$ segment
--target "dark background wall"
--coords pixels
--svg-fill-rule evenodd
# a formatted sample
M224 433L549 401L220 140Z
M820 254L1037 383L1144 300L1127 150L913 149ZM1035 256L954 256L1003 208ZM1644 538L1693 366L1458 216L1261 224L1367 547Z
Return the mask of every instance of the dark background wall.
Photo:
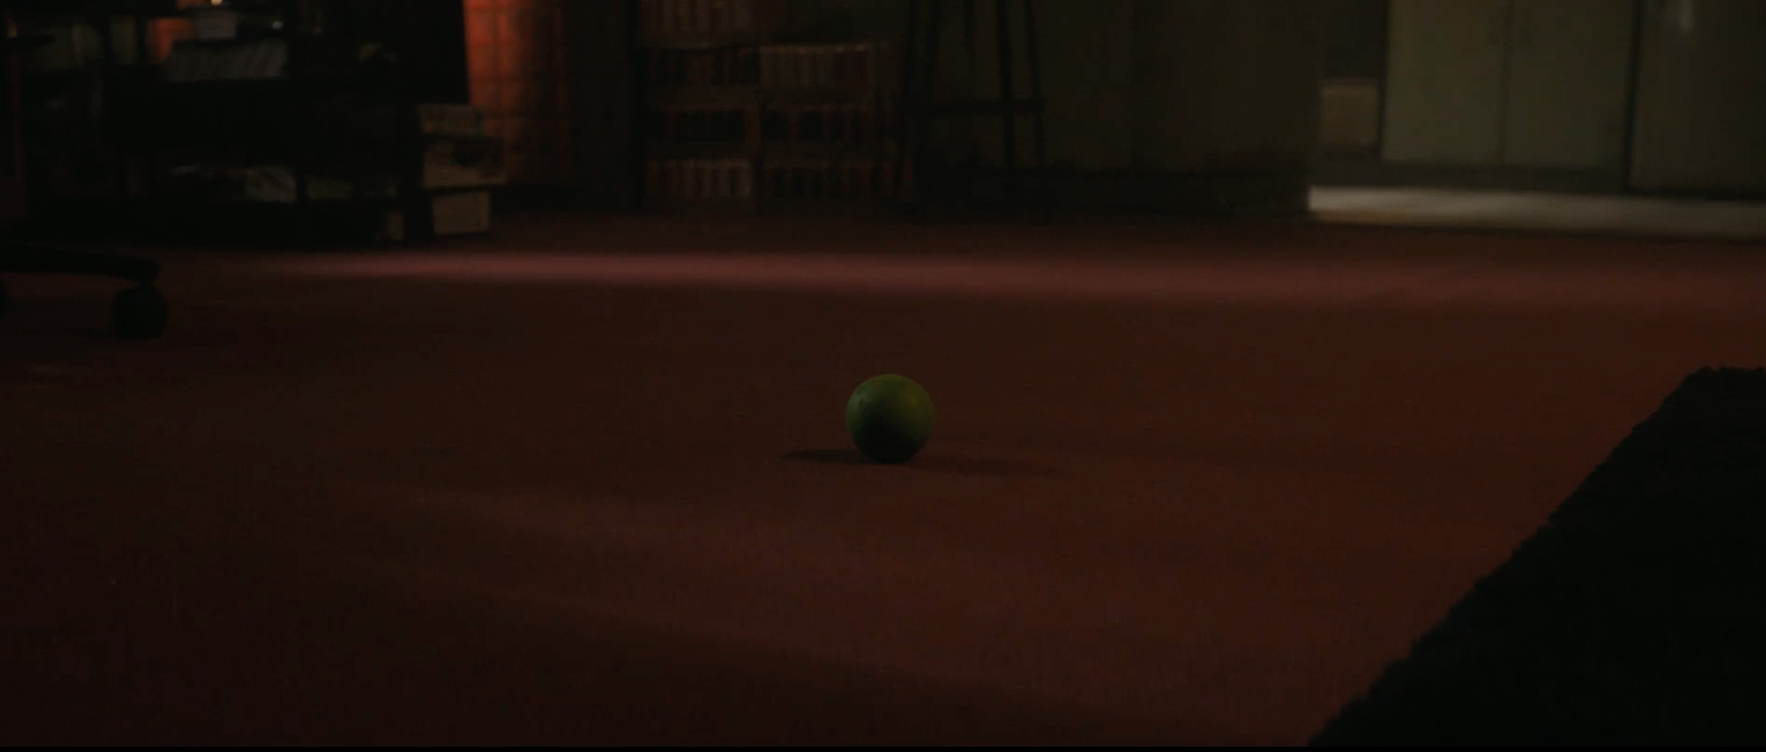
M398 50L409 71L420 97L427 101L442 103L463 103L469 101L467 70L465 17L457 2L437 2L433 0L347 0L331 4L339 22L356 38L380 41Z
M1766 43L1766 3L1755 0L1098 0L1034 0L1040 18L1051 191L1060 203L1169 212L1300 213L1324 133L1371 160L1430 168L1430 180L1464 173L1483 185L1490 169L1573 175L1564 185L1707 195L1766 196ZM584 200L603 208L625 208L630 186L630 62L620 40L632 1L570 2L573 156ZM786 0L791 19L783 41L902 40L908 0ZM991 0L974 0L982 24L970 43L958 27L963 3L948 2L941 93L948 98L990 96L996 87ZM935 154L988 166L1002 163L999 123L978 119L939 126Z
M1324 21L1324 77L1329 78L1380 78L1384 72L1386 60L1389 0L1318 0Z
M1062 176L1046 187L1057 203L1094 208L1165 212L1304 214L1306 172L1316 141L1325 13L1314 0L1105 0L1083 3L1068 0L1033 0L1039 20L1039 38L1046 99L1047 157ZM991 97L998 93L993 0L974 1L979 23L971 49L960 27L962 3L948 2L941 94L948 97ZM906 24L906 0L795 0L800 32L845 37L899 39ZM954 159L974 159L989 167L1003 162L1002 130L994 120L947 123L938 130L939 151ZM1024 92L1028 49L1016 42L1018 90ZM1029 138L1021 138L1020 162L1030 162Z

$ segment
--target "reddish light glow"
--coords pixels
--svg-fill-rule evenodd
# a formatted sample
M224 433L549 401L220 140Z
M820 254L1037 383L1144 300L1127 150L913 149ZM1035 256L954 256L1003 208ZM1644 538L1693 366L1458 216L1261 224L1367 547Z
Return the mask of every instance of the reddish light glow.
M520 184L556 184L569 181L567 97L561 0L469 0L465 5L468 64L472 103L486 113L486 133L504 139L509 181Z
M186 18L162 18L149 21L151 51L152 59L155 64L164 64L178 41L192 38L194 34L190 20Z

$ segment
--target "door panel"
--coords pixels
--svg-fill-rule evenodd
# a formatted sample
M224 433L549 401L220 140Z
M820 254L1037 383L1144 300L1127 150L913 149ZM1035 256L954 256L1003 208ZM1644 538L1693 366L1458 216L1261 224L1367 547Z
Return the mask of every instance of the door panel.
M20 70L17 60L18 54L0 56L0 229L7 228L28 215L29 199L24 178L22 145L20 137Z
M1523 0L1515 3L1509 50L1509 72L1503 131L1505 165L1518 167L1590 170L1616 176L1623 172L1632 43L1636 9L1636 0Z
M1392 0L1383 156L1388 161L1437 165L1494 165L1501 161L1502 152L1504 51L1512 0Z
M1766 27L1766 2L1753 0L1647 0L1644 18L1636 111L1632 182L1638 189L1766 198L1766 81L1766 45L1761 33Z

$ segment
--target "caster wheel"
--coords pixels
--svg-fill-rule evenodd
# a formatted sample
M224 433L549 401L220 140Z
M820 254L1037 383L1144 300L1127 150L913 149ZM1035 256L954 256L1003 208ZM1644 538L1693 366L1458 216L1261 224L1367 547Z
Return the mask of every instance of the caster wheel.
M125 340L146 340L158 338L166 327L168 320L168 305L162 294L153 285L143 285L119 291L113 299L111 314L111 324L116 335Z

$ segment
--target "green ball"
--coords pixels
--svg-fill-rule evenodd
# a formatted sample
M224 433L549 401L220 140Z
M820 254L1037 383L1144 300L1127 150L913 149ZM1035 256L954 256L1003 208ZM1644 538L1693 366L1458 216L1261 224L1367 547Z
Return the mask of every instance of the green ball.
M913 458L929 441L934 424L934 408L928 393L917 383L903 376L890 374L873 377L860 384L851 395L846 407L845 420L848 433L856 448L867 457L882 463L901 463Z

